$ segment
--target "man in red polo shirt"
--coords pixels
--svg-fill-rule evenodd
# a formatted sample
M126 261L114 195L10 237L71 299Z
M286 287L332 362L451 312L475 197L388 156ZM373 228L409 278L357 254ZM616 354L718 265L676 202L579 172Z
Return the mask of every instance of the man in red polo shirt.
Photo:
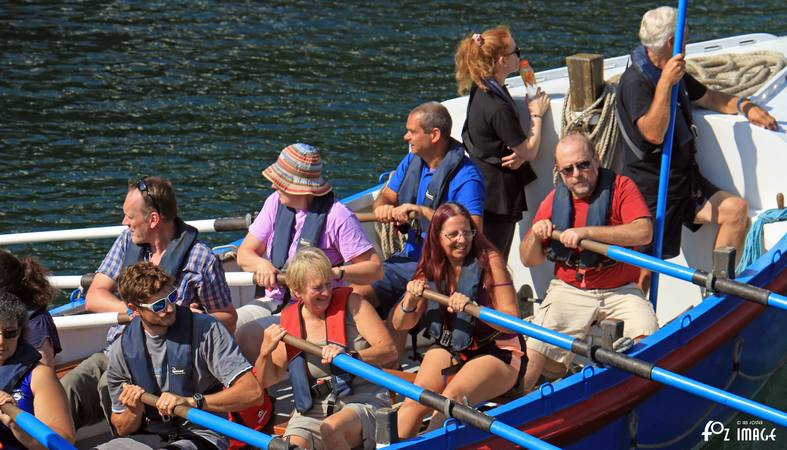
M580 134L570 134L559 141L555 151L555 162L562 181L542 202L533 220L533 226L520 244L520 256L524 265L530 267L543 263L547 258L555 262L555 277L532 323L579 338L585 338L593 323L609 318L624 320L624 337L638 339L658 330L657 320L652 306L638 287L639 269L578 248L581 239L589 239L613 245L633 247L649 244L652 236L652 224L648 207L637 187L629 178L602 168L587 137ZM524 388L530 390L543 372L550 376L563 376L574 355L569 352L530 338L527 342L528 364L524 380ZM562 230L560 242L549 240L553 230Z

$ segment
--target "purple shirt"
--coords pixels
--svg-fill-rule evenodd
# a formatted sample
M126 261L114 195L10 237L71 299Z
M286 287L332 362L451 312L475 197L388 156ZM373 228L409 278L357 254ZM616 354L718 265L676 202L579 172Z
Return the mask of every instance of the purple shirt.
M338 201L335 200L327 216L324 230L318 246L326 255L333 266L338 266L353 259L373 248L362 228L360 223L351 210ZM258 216L249 228L249 234L264 244L266 249L265 256L270 260L274 230L274 226L277 210L280 204L278 192L274 192L266 200ZM307 214L305 210L297 210L295 217L295 233L288 252L288 260L295 254L304 223ZM281 289L276 288L272 290L266 290L266 297L277 302L281 302L284 294Z

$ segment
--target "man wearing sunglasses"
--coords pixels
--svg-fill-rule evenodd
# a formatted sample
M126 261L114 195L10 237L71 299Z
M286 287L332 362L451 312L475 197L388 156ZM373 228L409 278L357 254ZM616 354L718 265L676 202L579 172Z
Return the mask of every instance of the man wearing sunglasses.
M259 403L262 393L259 384L251 372L251 366L240 352L229 331L210 315L193 313L187 306L178 306L178 292L173 279L161 267L150 262L140 262L126 268L119 280L119 293L135 317L110 348L107 378L112 404L111 424L120 438L101 445L98 449L141 448L137 443L145 444L151 448L176 448L206 450L227 450L228 440L218 433L192 424L173 416L175 407L182 405L207 411L223 417L229 412L238 411ZM140 397L146 392L160 396L155 407L143 405Z
M533 226L520 244L520 256L524 266L533 267L549 259L555 262L555 275L532 323L582 339L588 334L592 323L606 319L624 320L624 338L637 340L659 329L653 307L638 287L639 268L617 262L588 251L580 251L578 244L584 238L613 245L632 247L649 244L652 234L652 224L648 208L636 185L628 178L601 167L588 137L580 134L571 134L560 140L555 151L555 160L560 179L557 187L544 199L533 220ZM528 364L524 380L525 389L531 389L543 372L548 378L560 378L571 362L571 353L530 338L527 342ZM559 242L550 239L553 230L563 231Z
M198 240L198 231L179 219L174 189L168 180L158 177L143 177L129 182L123 206L123 224L128 227L117 239L97 270L86 296L86 309L91 312L127 312L127 304L117 296L117 280L123 269L140 261L149 261L159 266L174 279L178 294L178 304L190 306L194 313L208 312L233 332L237 317L221 263L206 245ZM105 350L89 357L62 379L69 401L76 427L91 425L109 417L109 402L105 373L108 361ZM123 330L119 325L110 329L106 343L111 344ZM100 403L104 408L95 408Z

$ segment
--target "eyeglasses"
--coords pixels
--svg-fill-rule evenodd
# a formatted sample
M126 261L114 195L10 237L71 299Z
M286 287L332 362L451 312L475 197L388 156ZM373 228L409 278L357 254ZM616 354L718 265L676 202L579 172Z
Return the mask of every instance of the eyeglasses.
M16 338L20 335L20 330L18 329L11 329L9 330L4 330L0 331L0 336L1 336L5 339L11 339Z
M575 169L581 172L582 171L589 169L591 165L591 161L587 160L562 168L558 170L565 176L569 176L573 174Z
M147 196L150 200L155 211L160 213L160 209L155 199L151 194L147 184L146 184L145 180L149 176L142 176L136 183L136 188L140 191L143 196Z
M156 313L160 312L166 309L167 305L170 303L175 304L178 298L177 289L173 289L168 295L153 302L148 304L139 304L140 307L146 308Z
M517 58L521 58L521 51L519 47L515 47L515 49L511 52L505 55L506 57L516 54Z
M448 233L441 233L443 236L451 241L456 241L461 236L467 239L476 236L476 232L475 228L470 230L455 231Z

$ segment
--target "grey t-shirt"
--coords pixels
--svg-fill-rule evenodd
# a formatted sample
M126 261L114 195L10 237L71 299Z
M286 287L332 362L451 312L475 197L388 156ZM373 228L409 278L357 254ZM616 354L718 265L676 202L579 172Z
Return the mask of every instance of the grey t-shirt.
M194 314L193 330L194 338L198 343L195 353L194 376L194 391L202 393L220 383L227 388L241 375L253 368L240 352L236 343L226 328L210 315L202 314ZM109 349L109 366L106 372L113 413L121 413L127 408L118 401L124 383L132 384L131 375L122 352L122 338L116 340ZM166 336L152 336L145 332L147 351L151 358L154 374L162 392L168 392L168 381L161 375L169 372L166 366ZM226 438L212 431L193 425L190 430L215 444L219 449L225 449L229 446Z

